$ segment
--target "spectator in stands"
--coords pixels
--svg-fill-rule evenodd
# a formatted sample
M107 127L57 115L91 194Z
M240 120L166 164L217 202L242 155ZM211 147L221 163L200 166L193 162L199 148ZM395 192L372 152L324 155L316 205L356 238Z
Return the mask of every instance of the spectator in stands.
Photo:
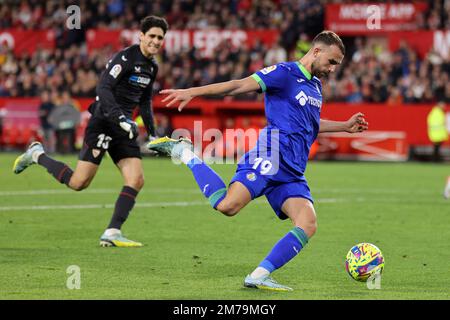
M442 160L440 150L442 143L448 140L448 133L446 124L445 107L445 102L441 101L436 105L435 105L427 116L428 134L430 141L434 144L433 155L433 161L437 162Z
M446 88L445 93L446 91L445 98L445 103L448 103L449 105L450 101L450 82L447 82L446 84Z
M403 103L403 97L401 93L399 88L395 86L391 86L388 88L389 94L389 96L387 100L387 105L392 106L397 106Z
M292 33L293 38L282 38L294 46L297 35L305 31L312 35L324 29L323 25L325 4L330 1L302 0L268 0L264 1L238 0L224 0L212 2L208 0L189 1L185 0L143 2L139 0L113 0L105 1L94 0L90 1L82 0L76 2L81 8L83 24L86 29L99 27L120 29L133 27L146 13L151 12L155 14L167 16L174 29L191 28L224 28L231 29L235 28L254 29L259 27L264 28L279 28ZM60 30L64 29L66 14L65 10L73 1L3 0L0 6L0 28L18 28L39 29L56 28ZM415 25L417 29L427 28L432 30L445 28L449 21L450 6L447 0L429 1L428 11L416 18ZM289 45L288 51L293 48Z
M301 58L308 52L311 47L311 42L310 42L307 34L305 33L301 33L296 44L295 51L295 59L299 60ZM285 59L281 60L283 61L287 60Z
M50 114L53 110L55 106L53 102L51 101L49 92L45 89L41 94L41 103L39 107L38 111L40 122L42 132L41 137L42 135L43 144L46 150L50 153L54 153L55 149L55 144L54 131L52 126L48 120Z
M273 44L266 53L264 59L264 65L267 66L275 65L276 64L287 60L287 53L285 49L281 46L281 42L279 38L277 41L273 43Z
M155 133L157 137L162 137L166 136L170 137L172 133L173 129L171 125L169 117L163 114L159 114L155 116L156 120L156 124Z
M38 49L29 56L16 55L4 45L0 50L0 96L35 96L44 90L69 90L74 97L95 97L95 86L98 81L98 75L112 56L113 48L109 47L87 51L85 33L89 28L124 29L134 28L139 16L149 11L168 16L182 29L186 27L198 29L243 29L274 28L280 30L280 47L266 49L260 41L251 49L244 46L235 49L227 42L222 43L210 57L204 57L200 51L195 49L183 54L163 53L160 58L160 72L154 87L155 91L171 87L185 87L209 84L220 79L226 80L242 78L278 59L270 56L283 55L283 49L288 58L283 60L295 60L302 50L303 44L307 44L308 34L316 34L315 28L323 28L323 10L325 2L310 0L284 0L246 1L226 0L213 2L205 0L191 1L184 0L144 2L136 0L79 1L83 30L70 32L64 27L67 16L66 9L70 1L5 0L0 5L0 28L37 29L53 29L58 43L57 49ZM387 88L398 87L405 103L441 100L447 101L450 97L446 84L450 82L450 61L434 51L423 60L403 41L396 52L390 53L383 44L372 39L356 38L350 61L344 61L345 69L353 70L350 74L338 73L329 87L323 86L328 101L345 101L384 102L390 95ZM417 28L438 29L450 27L450 0L428 1L430 9L417 19ZM256 99L257 95L251 94L230 98L242 100ZM388 74L389 78L383 79L382 74ZM431 79L430 83L424 85L426 79ZM344 92L339 92L338 88L344 88Z
M76 151L75 146L75 138L76 127L80 122L80 113L71 98L69 91L63 91L61 99L61 104L56 106L50 114L48 120L54 129L56 137L56 151L63 154L68 153L72 153Z

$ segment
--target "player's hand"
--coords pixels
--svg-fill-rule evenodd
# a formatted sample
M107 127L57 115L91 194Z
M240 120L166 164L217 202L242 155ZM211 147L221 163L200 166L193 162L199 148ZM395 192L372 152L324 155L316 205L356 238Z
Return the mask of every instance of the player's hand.
M138 128L137 123L127 118L123 115L119 117L119 124L121 128L125 131L129 133L129 139L132 139L138 136Z
M352 117L347 120L345 125L346 127L346 132L353 133L362 132L368 129L368 127L369 123L365 120L364 115L364 114L360 112L355 114Z
M180 103L178 106L178 111L181 111L193 97L190 93L189 89L167 89L160 91L160 94L168 95L161 101L166 103L166 107L169 107L179 101Z

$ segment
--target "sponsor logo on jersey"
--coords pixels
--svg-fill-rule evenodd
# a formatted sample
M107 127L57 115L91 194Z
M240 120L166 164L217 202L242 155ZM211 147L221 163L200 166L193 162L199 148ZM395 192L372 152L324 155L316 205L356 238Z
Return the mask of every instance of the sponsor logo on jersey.
M311 96L307 96L302 90L299 94L297 94L296 98L299 103L302 107L306 105L307 102L309 102L309 104L320 109L322 105L322 101L319 99L315 98Z
M138 84L147 85L150 83L151 79L150 78L139 76L133 75L128 79L132 82L134 82Z
M308 96L309 103L313 106L314 106L320 109L322 105L321 99L320 101L319 99L309 96Z
M302 91L296 96L296 98L301 106L305 106L308 100L308 96Z
M134 67L135 71L135 72L140 73L141 71L141 67L140 66L136 66Z

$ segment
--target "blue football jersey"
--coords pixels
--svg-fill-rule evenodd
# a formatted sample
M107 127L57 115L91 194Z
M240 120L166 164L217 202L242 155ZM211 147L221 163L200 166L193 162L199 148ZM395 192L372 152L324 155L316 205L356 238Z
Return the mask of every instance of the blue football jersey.
M319 133L320 115L322 104L322 87L321 82L317 77L313 77L299 62L285 62L262 69L251 76L259 83L261 89L265 94L265 113L268 121L267 130L279 129L280 159L286 170L296 175L303 175L305 171L310 148Z

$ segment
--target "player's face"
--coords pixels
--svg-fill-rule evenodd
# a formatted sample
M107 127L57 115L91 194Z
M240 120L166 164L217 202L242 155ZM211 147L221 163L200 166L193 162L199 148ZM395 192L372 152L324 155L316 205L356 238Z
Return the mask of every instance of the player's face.
M140 35L140 46L142 51L145 56L151 56L156 55L161 47L162 47L164 39L164 32L161 28L157 27L151 27L145 34L141 32Z
M330 73L335 71L338 65L340 65L344 57L339 48L334 45L330 46L322 46L315 48L313 53L315 57L315 59L312 64L311 70L313 75L319 78L327 77Z

